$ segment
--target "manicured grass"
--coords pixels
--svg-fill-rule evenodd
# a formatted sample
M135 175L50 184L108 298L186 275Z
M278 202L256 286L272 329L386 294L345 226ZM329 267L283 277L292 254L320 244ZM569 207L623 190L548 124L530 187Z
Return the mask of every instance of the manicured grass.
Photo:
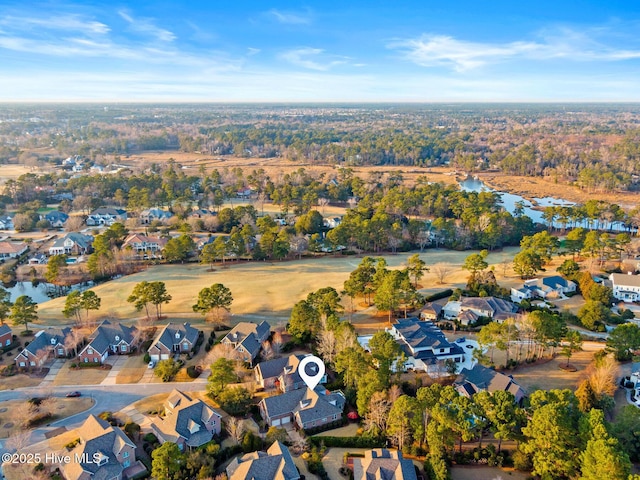
M148 368L148 365L144 361L143 355L133 355L128 357L125 364L120 370L116 377L116 384L137 383L143 376Z
M234 324L237 316L254 316L254 320L267 319L273 324L285 324L294 304L312 291L329 285L341 291L344 282L361 261L361 257L349 256L326 257L279 262L256 262L237 264L228 261L224 268L217 266L214 272L207 271L209 267L196 264L152 266L145 271L99 285L93 289L102 298L102 307L99 312L91 314L94 319L102 316L123 319L141 316L126 300L136 284L142 281L164 281L173 299L168 305L163 306L163 313L169 317L176 316L202 320L203 316L193 313L192 307L200 290L214 283L222 283L232 291L234 299L231 309L233 315L230 320ZM420 255L429 266L442 261L452 265L452 272L443 285L437 284L434 273L427 273L421 281L424 293L432 293L447 288L465 285L468 272L461 269L461 264L469 253L438 249L429 249ZM42 321L60 320L65 298L59 298L39 305L39 316ZM512 247L490 254L488 263L499 264L505 258L511 259L518 250ZM385 255L390 268L402 268L409 254ZM506 287L519 280L511 275L503 283L498 265L498 278ZM349 299L343 300L348 307Z
M109 370L98 367L92 368L71 369L72 360L67 360L61 368L53 381L53 385L94 385L99 384L107 377Z

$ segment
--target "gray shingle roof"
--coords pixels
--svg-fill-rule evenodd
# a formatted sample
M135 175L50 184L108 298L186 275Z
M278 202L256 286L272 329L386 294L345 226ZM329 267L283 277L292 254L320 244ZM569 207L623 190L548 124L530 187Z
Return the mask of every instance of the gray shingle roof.
M223 339L232 344L236 348L241 345L254 359L260 350L261 344L269 336L270 330L270 326L265 320L259 324L248 322L239 322Z
M470 396L481 391L487 391L490 393L501 390L512 392L517 399L525 394L523 389L510 377L494 370L483 366L477 363L472 369L463 369L454 382L455 387L462 387L467 392L474 392L469 395Z
M66 337L71 334L71 328L67 327L62 328L56 327L50 327L44 330L39 331L33 341L30 342L22 351L22 352L26 351L35 355L40 350L49 348L58 344L64 345ZM52 344L52 338L54 341Z
M365 452L365 458L354 458L354 480L417 480L415 469L411 460L404 459L400 451L392 451L385 449L375 449Z
M0 336L8 333L11 334L12 332L11 328L6 324L2 324L1 326L0 324Z
M168 323L155 338L149 349L150 349L159 344L164 345L167 349L172 350L173 346L179 344L185 340L189 341L193 346L196 342L198 337L198 330L190 326L190 323L186 322L181 324Z
M253 452L233 460L228 466L226 470L229 480L298 480L300 476L291 456L287 448L281 442L277 441L265 452Z
M419 321L417 318L400 319L393 326L398 332L409 346L413 349L428 347L435 348L445 348L453 346L446 338L442 332L437 326L430 322Z
M112 323L106 320L100 324L92 334L89 344L83 349L92 348L101 354L108 350L111 345L118 345L124 342L128 345L132 343L136 329L135 327L130 327L117 323Z
M265 398L261 402L264 406L265 411L270 418L276 417L288 414L294 414L298 415L302 423L307 423L315 420L319 420L334 415L341 415L345 404L345 400L343 396L338 393L325 394L326 391L321 387L317 387L316 391L306 388L291 391L275 396ZM334 406L331 402L335 402Z

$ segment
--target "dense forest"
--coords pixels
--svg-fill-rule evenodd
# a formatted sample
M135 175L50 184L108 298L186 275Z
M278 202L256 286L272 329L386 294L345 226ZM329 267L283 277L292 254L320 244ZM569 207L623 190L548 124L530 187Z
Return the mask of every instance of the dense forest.
M74 105L5 105L0 113L0 162L26 160L25 149L37 147L53 147L58 154L30 161L60 162L65 156L79 154L95 160L105 155L138 153L153 150L171 150L259 158L279 157L294 162L348 166L375 165L431 166L448 164L468 172L494 170L517 175L550 177L559 182L572 183L590 191L635 190L639 188L640 132L640 106L630 105L359 105L198 105Z

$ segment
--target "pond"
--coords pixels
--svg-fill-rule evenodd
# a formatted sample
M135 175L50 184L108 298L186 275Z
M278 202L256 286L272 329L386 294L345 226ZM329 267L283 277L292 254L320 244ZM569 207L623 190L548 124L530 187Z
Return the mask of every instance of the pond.
M498 193L505 209L512 214L515 212L517 203L521 202L523 206L524 215L530 217L534 222L546 224L541 211L533 208L535 206L543 208L549 206L572 206L577 204L564 199L551 197L535 198L536 206L528 200L521 196L514 194L495 190L489 187L480 180L470 176L459 184L462 190L472 192L480 192L485 191ZM627 227L622 222L604 222L603 228L608 230L621 231L628 231ZM576 227L590 228L587 221L576 223ZM564 227L558 222L554 222L554 227L559 228Z
M2 287L10 293L10 301L14 302L19 296L26 295L32 298L35 303L43 303L60 296L54 285L42 282L34 286L31 282L18 282L11 287ZM64 291L63 295L65 295L72 290L78 290L83 291L90 288L94 285L92 281L86 283L76 284L71 286L70 289Z

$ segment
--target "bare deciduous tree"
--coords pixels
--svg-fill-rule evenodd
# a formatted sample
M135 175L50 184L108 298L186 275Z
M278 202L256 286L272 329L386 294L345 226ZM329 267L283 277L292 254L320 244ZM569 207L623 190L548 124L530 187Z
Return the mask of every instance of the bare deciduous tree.
M226 431L231 439L237 444L241 442L243 437L246 430L245 426L244 421L235 417L229 417L226 423L225 427Z
M75 232L79 231L84 228L85 224L84 218L81 216L70 216L64 224L65 231L70 232Z
M451 265L443 262L439 262L432 266L431 271L435 274L438 284L442 284L445 283L447 277L451 274L452 270Z
M280 332L276 331L273 335L271 342L271 348L273 352L274 356L274 358L278 358L281 354L282 350L283 342L282 334Z
M392 404L398 400L403 393L401 388L396 384L394 384L389 388L388 393L387 393L390 404Z
M385 391L381 391L379 392L374 392L369 402L369 406L368 411L365 417L365 427L367 431L372 432L379 435L386 430L388 415L392 403L389 400Z

